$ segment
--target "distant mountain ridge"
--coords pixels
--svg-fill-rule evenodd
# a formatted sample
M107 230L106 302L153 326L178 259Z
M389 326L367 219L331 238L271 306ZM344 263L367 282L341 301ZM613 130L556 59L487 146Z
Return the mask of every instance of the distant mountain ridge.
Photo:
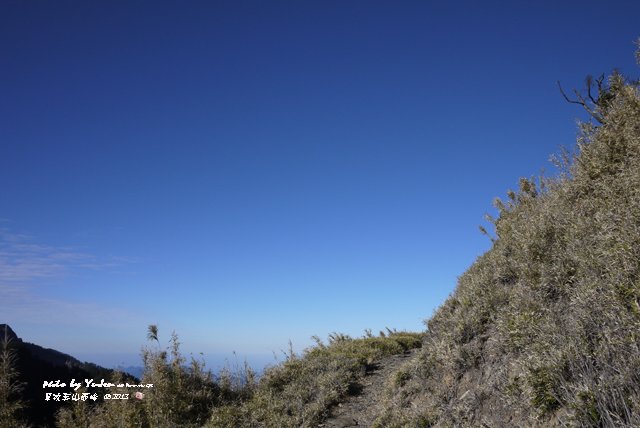
M20 375L18 380L24 383L24 388L22 396L28 407L29 422L36 426L53 426L55 413L63 404L59 402L45 401L44 381L59 381L67 383L73 378L81 382L85 379L94 379L98 382L102 379L111 380L116 371L88 362L82 362L72 356L59 351L23 341L8 324L0 324L0 344L4 342L6 336L9 342L9 347L15 350L17 358L17 369ZM138 379L125 371L124 379L132 383L138 383Z
M119 366L115 368L123 373L127 373L137 378L142 378L143 373L144 371L144 367L142 366Z
M8 336L9 341L21 341L16 334L11 328L11 327L6 324L0 324L0 343L5 341L5 335Z
M47 348L28 342L26 342L19 338L9 325L5 324L0 324L0 341L4 341L5 333L5 327L10 341L18 343L30 352L32 356L55 366L69 366L82 367L91 363L83 363L71 356L62 352L53 349Z

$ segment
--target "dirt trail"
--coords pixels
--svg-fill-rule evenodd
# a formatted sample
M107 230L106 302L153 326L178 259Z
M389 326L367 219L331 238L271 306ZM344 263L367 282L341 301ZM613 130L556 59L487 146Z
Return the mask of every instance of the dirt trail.
M341 403L332 409L331 416L317 427L321 428L339 428L362 427L370 427L379 413L387 379L406 362L418 352L417 348L401 354L388 357L381 360L376 364L375 368L366 374L362 381L362 389L359 394L349 397L345 402Z

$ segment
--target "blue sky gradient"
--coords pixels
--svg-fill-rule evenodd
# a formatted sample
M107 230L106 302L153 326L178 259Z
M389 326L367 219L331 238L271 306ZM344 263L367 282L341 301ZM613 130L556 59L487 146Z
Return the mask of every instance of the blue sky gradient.
M491 244L478 230L485 213L494 213L491 201L517 185L518 178L553 170L548 156L574 144L579 107L564 102L555 83L559 79L567 89L582 87L585 75L608 73L615 67L635 77L634 42L640 35L640 2L363 2L151 1L15 1L0 2L0 322L8 322L23 339L105 365L138 364L147 324L158 323L163 341L175 329L188 352L201 353L214 364L234 352L256 365L271 361L290 340L297 351L311 344L310 336L338 331L357 336L367 328L424 329L423 322L455 287L457 277Z

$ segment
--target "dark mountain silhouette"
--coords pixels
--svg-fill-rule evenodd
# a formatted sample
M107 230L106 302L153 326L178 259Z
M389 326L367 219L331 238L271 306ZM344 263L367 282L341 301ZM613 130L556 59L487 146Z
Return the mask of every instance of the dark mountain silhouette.
M88 362L82 362L69 355L53 349L45 348L35 344L23 341L7 324L0 324L0 343L4 343L5 333L9 340L9 345L15 352L17 359L18 381L23 383L22 397L27 407L28 422L36 426L54 426L55 412L63 406L69 403L45 401L45 392L71 392L71 388L43 388L44 381L54 381L58 380L67 384L73 379L81 383L86 379L94 379L98 384L102 378L107 381L113 378L114 371ZM132 383L138 383L138 379L126 373L122 379Z

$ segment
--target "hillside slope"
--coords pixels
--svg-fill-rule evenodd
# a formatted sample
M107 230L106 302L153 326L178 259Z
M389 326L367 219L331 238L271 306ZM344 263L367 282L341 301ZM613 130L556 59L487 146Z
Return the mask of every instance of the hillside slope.
M115 371L87 362L82 362L71 356L56 350L42 347L38 345L23 341L7 324L0 324L0 361L3 357L2 352L5 335L8 341L8 346L14 354L17 375L15 381L22 385L20 397L26 408L24 414L28 422L36 426L53 426L56 412L63 406L58 402L44 400L44 392L56 392L52 389L43 389L43 382L59 380L67 383L71 379L76 379L81 382L85 379L111 379ZM125 375L123 379L137 383L137 379L132 376ZM6 381L6 376L3 371L0 375L0 381ZM6 367L1 363L0 367ZM90 389L91 393L96 389ZM4 421L0 421L0 427Z
M126 401L106 400L91 406L81 401L57 414L55 423L58 428L185 427L235 428L239 427L274 428L371 426L376 427L572 427L640 427L640 84L615 73L607 79L588 79L588 93L573 100L588 110L593 122L583 124L575 154L563 153L557 161L561 173L555 178L521 179L518 191L509 191L507 201L495 200L500 216L492 220L495 230L492 247L461 276L454 292L428 322L426 333L383 332L377 337L368 332L360 339L333 332L325 345L321 340L298 356L291 350L285 362L266 369L259 380L247 366L244 373L223 372L215 378L198 359L189 362L180 353L178 336L173 333L167 350L161 347L156 325L149 326L147 337L155 346L143 349L143 383L155 385L141 399ZM0 373L0 381L9 377Z
M495 200L500 216L493 221L496 235L491 249L479 258L460 278L456 290L428 323L427 337L419 357L402 369L408 381L391 392L377 426L640 426L640 96L637 84L615 73L608 80L588 81L589 94L575 100L589 111L593 123L582 124L576 154L564 153L557 162L562 172L556 179L520 180L519 192L508 192L508 201Z

